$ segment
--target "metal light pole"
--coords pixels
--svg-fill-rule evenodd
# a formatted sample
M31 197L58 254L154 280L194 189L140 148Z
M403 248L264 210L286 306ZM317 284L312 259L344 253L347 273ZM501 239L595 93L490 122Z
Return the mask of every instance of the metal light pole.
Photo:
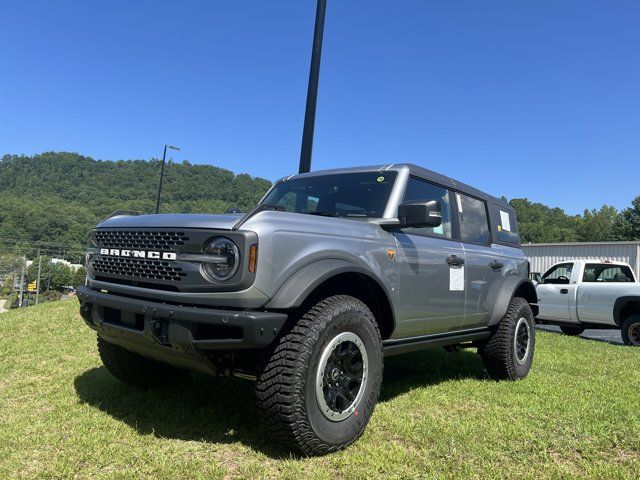
M39 301L40 282L41 278L41 263L42 257L40 253L40 249L38 249L38 269L37 273L36 290L36 296L35 305L38 305Z
M182 150L178 147L168 145L164 145L163 155L162 162L161 171L158 189L156 209L155 213L157 214L159 213L159 209L162 187L163 183L163 179L165 164L167 148L179 151Z
M317 5L312 53L307 96L299 169L299 173L305 173L310 171L312 154L317 98L323 38L324 25L326 9L326 0L318 0Z

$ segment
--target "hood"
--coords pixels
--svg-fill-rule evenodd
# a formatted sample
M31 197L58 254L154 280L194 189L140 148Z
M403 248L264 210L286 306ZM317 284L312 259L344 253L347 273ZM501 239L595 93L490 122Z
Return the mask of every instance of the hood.
M98 224L96 228L186 228L198 228L230 230L245 214L151 214L149 215L137 215L133 216L123 215L112 217Z

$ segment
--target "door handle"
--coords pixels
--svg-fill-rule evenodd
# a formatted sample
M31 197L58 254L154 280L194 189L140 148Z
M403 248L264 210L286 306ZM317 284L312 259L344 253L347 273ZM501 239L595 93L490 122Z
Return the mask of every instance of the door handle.
M494 270L498 270L503 268L504 266L505 265L501 262L495 259L489 263L489 266Z
M459 257L455 255L449 255L446 260L447 263L452 266L460 266L464 264L465 262L464 258Z
M560 294L568 294L568 289L561 289L560 292Z

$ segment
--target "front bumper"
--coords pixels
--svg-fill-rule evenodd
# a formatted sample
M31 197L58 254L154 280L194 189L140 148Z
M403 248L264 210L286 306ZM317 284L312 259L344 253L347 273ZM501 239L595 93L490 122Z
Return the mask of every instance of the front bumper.
M175 305L101 292L86 286L77 287L77 295L81 304L80 313L86 323L108 341L122 346L133 352L184 368L212 373L211 363L206 358L215 351L264 348L274 341L287 319L287 314L274 312L230 310L204 307Z

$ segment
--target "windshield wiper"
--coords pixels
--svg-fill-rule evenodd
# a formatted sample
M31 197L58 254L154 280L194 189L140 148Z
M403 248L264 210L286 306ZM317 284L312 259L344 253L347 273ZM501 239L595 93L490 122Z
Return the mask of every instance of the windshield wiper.
M340 218L341 216L335 212L323 211L314 211L312 212L305 212L306 214L313 215L323 216Z

